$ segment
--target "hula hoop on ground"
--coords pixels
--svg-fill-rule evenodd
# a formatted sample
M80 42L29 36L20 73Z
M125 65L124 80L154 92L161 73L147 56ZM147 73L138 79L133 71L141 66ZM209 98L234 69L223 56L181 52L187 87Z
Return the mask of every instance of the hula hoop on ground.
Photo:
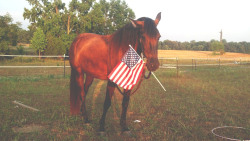
M214 130L225 128L231 128L242 129L247 130L247 129L243 127L229 126L222 126L220 127L216 127L211 130L212 134L213 134L218 137L229 140L237 140L237 141L241 139L238 139L230 138L223 136L221 136L213 132L216 131ZM250 139L245 139L242 141L250 141Z

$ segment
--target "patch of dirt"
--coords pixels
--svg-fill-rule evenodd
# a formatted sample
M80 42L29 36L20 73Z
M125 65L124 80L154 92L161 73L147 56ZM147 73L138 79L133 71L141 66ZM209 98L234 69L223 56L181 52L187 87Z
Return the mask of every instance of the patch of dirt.
M26 125L22 127L14 127L12 128L13 132L18 133L28 133L41 131L45 129L46 129L46 127L42 125L30 124L31 125Z

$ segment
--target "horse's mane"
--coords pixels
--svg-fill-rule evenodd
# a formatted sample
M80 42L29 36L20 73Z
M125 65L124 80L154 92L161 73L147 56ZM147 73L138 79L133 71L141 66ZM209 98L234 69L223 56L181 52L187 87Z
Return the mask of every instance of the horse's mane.
M134 48L135 46L139 40L141 36L140 32L141 32L139 28L134 28L132 24L133 23L129 23L119 29L111 35L112 45L114 50L119 49L123 48L121 49L126 48L127 51L129 44L131 44ZM145 17L144 17L137 19L140 21L144 21L144 28L142 32L144 32L151 37L155 37L157 35L158 31L155 25L155 23L152 19ZM137 51L138 53L141 52L141 48L138 48Z
M123 27L119 29L115 32L112 34L112 38L110 39L114 42L112 42L115 47L113 48L117 48L127 46L127 48L130 43L133 46L135 46L136 43L139 39L139 35L140 37L139 33L140 33L138 28L134 28L132 24L130 23L127 24Z

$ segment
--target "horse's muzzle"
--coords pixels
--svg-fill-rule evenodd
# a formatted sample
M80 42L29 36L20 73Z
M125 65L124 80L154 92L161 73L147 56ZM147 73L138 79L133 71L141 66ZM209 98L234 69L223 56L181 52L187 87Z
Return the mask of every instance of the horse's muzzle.
M150 71L154 71L158 69L159 67L159 62L157 58L149 58L148 60L147 58L147 62L146 65L148 70Z

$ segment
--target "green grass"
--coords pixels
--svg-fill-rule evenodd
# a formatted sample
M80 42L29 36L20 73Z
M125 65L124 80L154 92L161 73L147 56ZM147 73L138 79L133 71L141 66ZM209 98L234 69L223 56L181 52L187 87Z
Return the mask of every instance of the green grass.
M167 134L164 138L170 140L174 139L181 140L216 140L211 134L210 130L215 127L225 125L241 126L245 127L250 125L249 115L248 109L250 93L249 92L250 88L248 86L250 85L249 76L249 70L244 68L228 67L219 68L208 68L200 69L196 71L184 70L186 72L181 73L178 79L168 71L162 70L162 72L157 72L160 78L164 78L162 81L168 91L167 93L163 93L160 88L152 89L157 86L157 81L153 82L147 86L148 90L146 91L152 91L150 95L149 99L153 99L151 104L147 104L148 108L144 106L145 109L156 111L148 116L152 116L151 120L158 123L159 126L155 126L157 129L150 130L149 132L153 132L158 129L159 130L158 135L150 137L154 138L163 137L161 135ZM157 124L149 124L151 125L158 125Z
M92 122L88 125L84 124L84 120L79 116L70 116L69 111L69 80L70 72L69 67L66 71L66 78L63 77L63 69L47 69L0 69L0 133L1 140L118 140L219 140L211 132L212 129L219 126L238 126L247 128L247 131L232 130L217 131L223 135L229 137L243 139L250 139L250 118L249 106L250 100L250 82L249 69L245 66L220 66L222 67L199 67L196 71L185 67L180 68L178 78L176 75L176 69L160 69L154 73L166 88L167 92L164 92L153 76L148 80L144 80L141 87L131 99L127 116L127 122L134 136L129 138L120 135L120 130L119 120L121 112L121 96L116 90L112 101L112 105L107 114L106 125L107 137L100 137L96 134L99 126L99 120L101 116L105 94L106 81L94 80L93 84L90 88L87 98L87 108ZM17 133L13 132L13 127L22 127L33 124L44 126L45 130L29 133ZM33 112L27 109L11 103L16 100L40 110L40 112ZM134 120L140 120L140 123L135 123Z

